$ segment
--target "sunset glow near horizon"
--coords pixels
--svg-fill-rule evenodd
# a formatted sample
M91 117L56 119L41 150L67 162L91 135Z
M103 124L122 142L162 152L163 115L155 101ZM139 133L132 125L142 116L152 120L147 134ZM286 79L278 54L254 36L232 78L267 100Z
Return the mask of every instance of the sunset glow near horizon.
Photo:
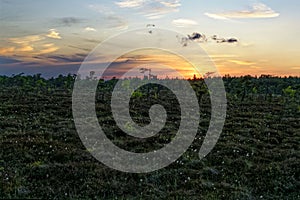
M197 43L205 50L215 64L221 75L229 74L233 76L267 74L281 76L300 76L300 38L299 14L300 2L296 0L283 1L279 0L266 1L246 0L213 0L209 1L159 0L76 0L72 1L64 0L43 1L25 0L0 0L0 74L5 75L20 74L18 73L33 74L40 73L47 77L56 76L60 74L76 73L83 60L100 43L115 35L134 29L144 28L149 25L178 32ZM135 59L143 65L143 60L155 59L165 64L172 66L188 77L194 73L192 68L175 56L160 54L148 54ZM162 71L161 76L169 74ZM193 38L193 33L199 33ZM126 40L124 43L118 45L126 45Z

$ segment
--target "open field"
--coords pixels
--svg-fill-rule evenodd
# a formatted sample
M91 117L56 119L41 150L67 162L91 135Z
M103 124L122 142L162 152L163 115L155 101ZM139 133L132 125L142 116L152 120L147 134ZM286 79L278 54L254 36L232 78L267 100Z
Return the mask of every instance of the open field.
M85 199L97 198L102 199L300 199L300 78L282 78L262 77L258 79L252 77L232 78L224 78L228 101L228 109L225 125L219 141L213 150L206 158L199 160L197 156L210 120L210 103L209 96L202 80L190 80L191 84L198 93L201 116L197 137L187 152L174 163L163 169L147 174L128 174L111 169L94 159L89 152L82 144L76 131L72 115L72 85L74 80L72 76L46 80L39 76L28 77L18 75L12 78L0 77L0 139L1 143L0 160L0 198L47 198L62 199L66 198ZM160 148L169 142L175 134L180 122L179 104L169 91L146 94L142 89L141 94L131 99L131 114L137 123L146 124L150 122L147 112L151 104L158 103L163 104L168 112L167 124L158 135L148 139L138 139L129 137L120 131L116 126L109 107L111 90L114 84L113 80L100 85L96 108L99 121L107 135L113 142L124 149L136 152L142 152Z

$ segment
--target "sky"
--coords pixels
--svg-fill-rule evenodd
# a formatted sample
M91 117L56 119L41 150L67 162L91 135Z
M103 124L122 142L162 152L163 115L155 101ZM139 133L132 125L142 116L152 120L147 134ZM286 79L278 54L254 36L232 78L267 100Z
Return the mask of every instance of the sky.
M229 74L234 76L267 74L282 76L300 76L300 38L299 13L300 0L209 0L96 0L55 0L49 1L27 0L0 0L0 74L9 75L22 73L29 74L40 73L46 77L55 76L61 74L76 73L82 62L90 52L100 44L116 35L153 25L157 28L166 29L178 32L186 37L178 40L174 39L174 43L185 41L198 43L207 53L214 63L221 75ZM193 71L186 68L187 64L180 64L177 57L148 51L146 55L134 55L134 59L127 55L126 62L116 62L124 65L129 65L134 62L152 59L171 65L176 64L177 68L188 76L192 75ZM130 42L126 40L112 46L116 48ZM182 42L182 48L187 48ZM125 55L119 59L124 59Z

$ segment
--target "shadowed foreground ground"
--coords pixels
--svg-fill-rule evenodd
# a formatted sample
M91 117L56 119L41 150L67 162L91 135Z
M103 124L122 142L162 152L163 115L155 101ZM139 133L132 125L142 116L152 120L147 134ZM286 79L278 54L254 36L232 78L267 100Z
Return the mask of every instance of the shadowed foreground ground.
M240 96L228 95L228 110L226 122L222 135L214 149L205 159L199 160L197 155L209 122L209 100L207 96L203 95L200 103L202 116L197 137L188 151L179 159L168 167L148 174L127 174L110 169L94 159L82 144L76 132L72 118L71 101L71 91L66 89L47 90L37 89L39 92L13 87L2 87L0 94L0 139L1 143L0 160L0 198L54 198L58 199L69 198L128 199L300 199L300 193L300 113L298 109L282 97L259 98L248 95L241 101ZM145 140L140 140L127 137L116 127L107 105L109 101L104 99L98 100L97 109L100 123L114 143L125 149L137 152L142 152L158 148L170 141L176 132L178 117L178 107L175 100L170 97L173 106L166 126L158 136ZM147 98L140 98L143 104L132 101L132 115L139 119L144 116L144 123L148 121L147 114L139 113L147 111Z

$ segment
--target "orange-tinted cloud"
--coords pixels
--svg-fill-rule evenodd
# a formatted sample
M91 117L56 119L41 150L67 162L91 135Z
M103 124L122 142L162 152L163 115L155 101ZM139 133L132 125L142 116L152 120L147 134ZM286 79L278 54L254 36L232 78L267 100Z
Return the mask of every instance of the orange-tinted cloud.
M9 41L15 44L24 45L28 45L30 43L40 41L44 39L44 37L40 35L28 35L30 36L19 37L13 38L9 38Z
M58 32L54 29L50 29L48 34L46 36L49 38L56 39L60 39L63 37L61 37L59 32Z
M15 51L15 47L3 47L5 48L0 48L0 55L5 55L3 56L10 54L11 54Z
M58 50L60 48L51 43L45 43L47 38L45 34L41 34L37 35L29 35L27 36L10 38L6 39L7 43L7 47L0 48L0 55L10 57L21 57L22 60L29 60L33 58L34 56L42 54L46 54L54 52ZM57 37L60 35L55 35L52 31L52 35L53 37Z
M256 63L248 61L236 60L229 60L227 61L238 65L247 65L245 66L253 65Z
M112 68L109 72L109 76L114 77L112 76L118 77L125 73L130 69L134 67L141 68L149 68L152 70L152 74L156 75L160 78L164 78L167 76L171 78L178 77L178 74L173 71L179 72L183 77L187 78L191 78L195 74L199 74L194 67L188 62L182 58L176 55L170 53L158 52L154 52L150 50L146 50L142 52L144 53L136 52L131 53L123 56L119 58L112 63ZM135 76L142 76L142 75L137 68ZM170 70L171 67L174 71ZM196 75L199 77L201 75Z
M25 45L21 47L16 50L16 51L25 52L31 52L35 49L30 45L26 45L25 47Z
M56 46L52 46L47 48L46 48L39 51L38 54L45 54L52 53L58 50L60 48Z

